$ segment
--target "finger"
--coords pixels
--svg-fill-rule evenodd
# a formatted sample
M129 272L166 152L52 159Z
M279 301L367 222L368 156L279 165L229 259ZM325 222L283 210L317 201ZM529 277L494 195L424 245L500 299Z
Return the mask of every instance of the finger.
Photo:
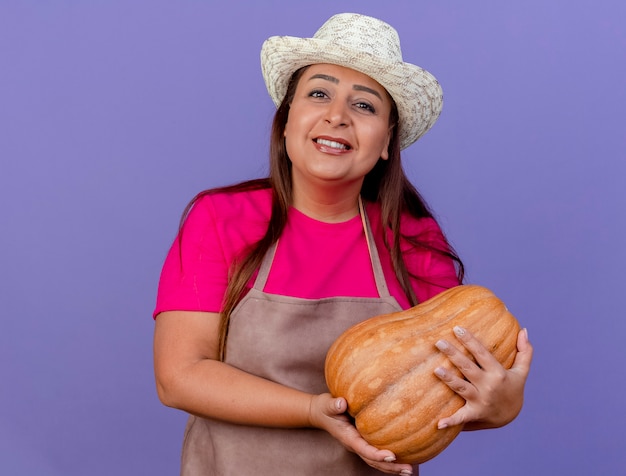
M517 343L518 353L517 353L513 364L511 370L520 374L526 377L529 373L534 350L528 339L528 333L527 329L522 329L518 335Z
M402 465L382 463L382 464L374 461L370 461L366 459L362 458L368 465L383 473L400 475L401 476L410 476L414 474L411 465Z
M383 463L393 463L396 459L395 454L389 450L382 450L375 447L368 443L364 439L360 438L352 445L352 450L359 455L365 460L369 460L370 462Z
M407 464L395 463L396 457L392 451L385 449L379 449L363 439L354 426L350 425L343 426L343 436L340 441L351 451L357 454L369 465L381 471L393 474L401 474L408 475L412 474L412 467Z
M466 400L469 400L476 397L478 392L475 386L469 381L459 377L452 372L442 367L437 367L434 372L436 376L452 390Z
M413 474L413 470L412 466L408 464L404 464L394 463L392 461L384 462L373 460L366 458L361 455L361 458L370 466L380 471L391 474L398 474L404 476L409 476Z
M456 337L471 354L474 358L480 367L487 370L496 367L500 367L501 365L497 360L487 349L471 332L464 328L459 326L454 326L453 331Z
M475 362L469 357L447 341L442 339L436 342L435 345L465 377L471 381L473 381L480 378L481 374L481 370ZM448 377L452 378L452 373L448 372Z
M357 454L369 465L383 472L393 474L400 474L406 476L413 474L412 466L404 463L395 463L396 457L392 451L385 449L380 449L368 443L358 432L354 426L350 424L342 425L341 433L344 435L340 440L349 450ZM332 411L340 413L336 418L343 418L343 414L347 409L347 401L341 397L331 399L330 404Z
M385 465L380 465L375 462L371 462L364 460L368 465L380 472L388 474L403 476L410 476L414 474L412 468L406 468L398 469L394 467L389 467Z

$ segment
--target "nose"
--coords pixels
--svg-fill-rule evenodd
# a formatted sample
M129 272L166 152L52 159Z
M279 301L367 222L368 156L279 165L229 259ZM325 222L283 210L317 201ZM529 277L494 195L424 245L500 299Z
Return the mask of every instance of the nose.
M335 100L329 103L326 113L325 119L328 124L334 127L344 127L348 125L350 121L347 105L342 102L343 101Z

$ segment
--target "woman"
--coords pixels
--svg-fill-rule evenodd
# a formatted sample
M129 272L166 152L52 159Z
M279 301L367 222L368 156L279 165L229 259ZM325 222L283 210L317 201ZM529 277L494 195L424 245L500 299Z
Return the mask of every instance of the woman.
M396 463L392 452L367 445L346 416L346 400L328 395L323 373L324 356L332 341L348 327L371 316L406 309L460 282L463 268L429 211L403 172L399 152L414 142L432 126L441 111L442 97L438 83L427 71L402 61L397 32L383 21L359 15L342 14L330 18L312 38L272 37L264 43L261 56L264 77L271 97L278 106L271 137L269 178L200 193L189 206L178 236L164 264L155 314L155 368L158 392L163 403L191 414L186 430L181 471L184 475L270 474L335 475L417 474L418 468ZM460 331L458 344L440 342L438 346L467 377L463 381L438 368L437 375L468 402L465 406L438 425L464 425L465 430L501 426L512 420L520 410L532 353L525 330L518 337L519 354L512 369L506 372L468 332ZM480 368L461 355L461 344L477 358Z

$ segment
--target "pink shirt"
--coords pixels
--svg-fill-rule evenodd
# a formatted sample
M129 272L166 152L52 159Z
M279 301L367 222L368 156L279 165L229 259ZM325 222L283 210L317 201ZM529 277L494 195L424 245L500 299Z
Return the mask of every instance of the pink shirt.
M161 275L154 317L162 311L177 310L219 312L226 289L229 266L235 258L241 257L247 247L259 240L265 232L271 211L271 192L265 189L227 194L223 193L204 196L195 204L185 223L182 235L182 246L179 250L180 236L176 238L166 258ZM378 297L360 215L341 223L327 223L314 220L291 207L287 225L280 239L265 290L269 293L314 299L336 296ZM459 284L452 260L438 253L412 247L404 241L401 245L409 272L423 279L412 279L412 284L420 303L446 289ZM384 246L380 222L380 206L368 202L366 207L389 290L404 310L410 306L393 272L390 256ZM441 230L433 219L417 219L406 216L401 227L404 234L417 235L424 241L445 247Z

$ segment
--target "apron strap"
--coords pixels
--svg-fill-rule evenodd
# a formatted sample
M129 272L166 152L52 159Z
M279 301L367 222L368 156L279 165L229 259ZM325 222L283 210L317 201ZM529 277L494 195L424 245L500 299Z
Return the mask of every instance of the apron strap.
M379 297L384 298L389 297L390 295L386 282L380 259L375 242L374 236L371 227L361 196L359 195L358 199L360 215L361 215L364 230L374 276Z
M280 238L275 243L271 245L263 259L253 286L253 288L263 292L266 284L276 251Z
M373 272L378 294L380 298L388 298L390 295L383 272L382 266L369 220L360 194L358 198L359 212L361 217L366 240ZM272 263L275 255L279 240L271 245L263 259L253 287L259 291L263 291L268 278Z

